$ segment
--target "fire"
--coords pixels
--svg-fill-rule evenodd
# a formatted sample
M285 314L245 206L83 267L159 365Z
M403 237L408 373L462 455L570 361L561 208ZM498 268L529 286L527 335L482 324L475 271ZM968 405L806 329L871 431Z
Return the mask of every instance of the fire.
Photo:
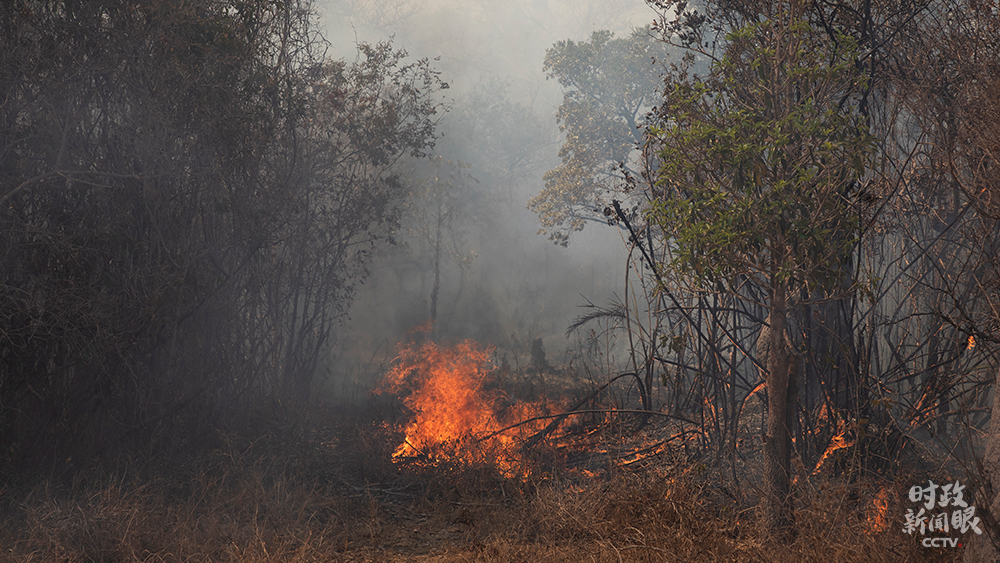
M523 473L523 462L513 436L503 430L509 425L540 415L540 406L530 403L511 403L502 392L489 388L490 378L489 359L493 349L482 347L473 340L467 340L453 346L441 346L426 338L421 342L401 344L393 367L386 375L378 391L403 393L402 403L412 412L412 420L404 427L405 438L392 455L394 459L421 458L433 463L447 459L453 461L486 461L507 474ZM546 421L541 420L517 428L522 432L538 432ZM430 324L418 328L417 332L429 332Z
M890 492L889 487L882 487L874 499L868 513L867 520L870 526L869 533L873 534L882 532L888 529L889 523L888 519Z
M823 454L812 472L813 476L819 474L825 462L834 454L839 450L851 447L855 444L855 439L847 437L850 429L846 421L840 420L837 425L838 427L838 433L831 438L829 445Z

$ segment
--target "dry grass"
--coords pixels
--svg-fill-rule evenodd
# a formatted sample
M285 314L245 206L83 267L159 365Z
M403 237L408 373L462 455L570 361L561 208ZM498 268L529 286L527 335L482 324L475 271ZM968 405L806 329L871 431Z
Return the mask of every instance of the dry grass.
M258 465L246 468L220 468L200 473L186 480L159 481L143 484L110 483L73 494L55 494L41 485L20 502L20 514L4 526L2 541L7 555L17 561L328 561L330 553L343 548L354 527L346 524L349 517L353 520L358 511L350 502L326 495Z
M152 562L169 561L310 562L315 561L540 562L851 561L953 561L961 557L961 550L925 549L902 532L902 504L908 481L889 485L886 528L873 530L872 507L879 488L873 484L807 483L797 486L797 536L789 546L768 545L751 506L743 506L684 465L648 467L640 471L610 470L598 478L537 476L525 482L505 479L486 468L454 467L405 471L388 461L391 433L382 427L342 424L336 437L305 442L294 457L259 446L220 451L156 478L139 481L106 476L66 491L42 484L26 492L5 491L0 498L6 510L0 532L1 559L22 562Z

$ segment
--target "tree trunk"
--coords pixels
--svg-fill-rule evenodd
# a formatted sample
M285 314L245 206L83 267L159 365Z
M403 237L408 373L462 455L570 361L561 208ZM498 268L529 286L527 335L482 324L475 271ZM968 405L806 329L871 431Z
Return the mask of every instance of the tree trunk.
M774 286L769 323L766 367L767 371L768 406L767 429L764 439L764 484L763 515L766 528L779 540L786 538L791 529L793 519L790 492L790 471L792 424L794 412L796 386L792 384L792 359L786 335L786 320L787 314L786 291L783 283L777 282Z
M434 280L431 295L431 305L430 316L432 323L436 324L438 298L440 289L441 247L443 213L440 201L438 204L436 229L434 245Z

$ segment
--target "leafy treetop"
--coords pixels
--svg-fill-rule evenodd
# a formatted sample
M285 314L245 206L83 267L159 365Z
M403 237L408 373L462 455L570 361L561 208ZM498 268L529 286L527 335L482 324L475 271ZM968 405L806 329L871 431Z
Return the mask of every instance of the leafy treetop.
M653 38L647 29L639 29L627 38L615 38L611 31L595 31L588 42L560 41L547 51L544 66L547 76L557 79L564 90L564 99L556 116L566 140L559 154L562 164L544 175L545 187L527 206L539 216L542 227L541 233L549 233L552 241L566 246L571 232L582 230L586 221L606 221L601 212L608 204L609 197L622 178L614 172L616 165L625 163L642 140L647 113L659 96L662 84L656 63L665 59L667 46Z
M802 21L784 24L769 20L746 26L729 35L726 54L704 79L676 83L665 95L659 124L650 129L652 142L658 145L661 165L657 182L665 195L651 206L649 214L671 238L677 249L671 267L712 282L747 274L766 287L772 282L827 287L840 277L840 266L854 248L857 219L851 197L872 160L874 144L861 115L845 102L866 80L854 64L856 45L848 36L831 46Z

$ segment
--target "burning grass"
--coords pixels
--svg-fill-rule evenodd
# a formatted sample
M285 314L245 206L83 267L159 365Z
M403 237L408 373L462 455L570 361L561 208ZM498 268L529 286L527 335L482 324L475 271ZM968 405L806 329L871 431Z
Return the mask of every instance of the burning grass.
M545 426L544 417L551 414L551 406L546 401L526 402L514 401L496 386L495 371L488 367L491 350L469 340L450 346L442 346L424 337L431 327L428 323L413 333L416 341L399 346L397 358L376 393L398 393L411 416L403 431L404 438L392 455L395 461L431 465L442 463L460 463L485 465L498 469L506 476L527 476L532 470L520 447L525 436L541 432Z
M5 512L0 534L4 561L106 561L135 562L168 561L310 562L315 561L557 562L686 561L950 561L959 558L962 550L926 550L899 531L907 482L877 484L805 481L797 487L797 538L789 547L766 544L752 505L727 496L701 464L663 454L646 463L624 467L608 462L600 472L570 467L540 470L527 477L511 478L497 468L445 463L430 465L394 463L391 456L400 436L379 423L358 424L358 414L327 410L326 433L302 440L290 458L287 444L278 452L267 440L216 452L150 479L134 480L109 475L63 490L42 483L27 491L3 491ZM889 525L872 525L879 516Z
M601 418L552 419L544 402L515 403L499 389L487 364L489 352L469 341L445 348L425 340L403 347L382 389L400 394L408 417L397 426L358 408L319 408L288 428L311 428L311 432L220 441L224 446L204 456L137 479L135 470L94 477L63 490L44 482L24 491L4 490L0 545L5 560L85 562L231 561L248 562L377 561L496 562L799 561L955 561L963 550L925 549L902 532L904 496L913 479L894 482L836 481L811 471L795 483L796 539L789 545L773 545L757 522L752 478L742 474L743 488L727 490L715 469L691 454L691 433L682 422L619 411L583 409ZM557 434L551 420L565 421Z

